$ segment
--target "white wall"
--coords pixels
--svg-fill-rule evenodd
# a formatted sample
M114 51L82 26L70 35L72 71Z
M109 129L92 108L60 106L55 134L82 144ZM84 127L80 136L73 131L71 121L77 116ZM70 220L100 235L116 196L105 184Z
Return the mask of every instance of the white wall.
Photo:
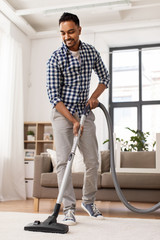
M50 121L50 116L51 106L49 102L46 90L46 63L48 59L51 55L53 51L57 49L61 45L61 41L60 36L51 38L41 39L32 40L31 47L30 70L30 75L27 89L25 90L28 92L27 105L25 105L25 121ZM115 31L99 33L93 34L94 33L84 34L82 33L81 40L91 44L95 46L97 50L101 53L103 60L107 67L109 67L109 47L127 46L134 45L147 44L151 44L160 42L160 28L156 28L135 29L131 30ZM101 110L95 109L96 119L97 131L100 147L101 149L105 149L106 145L101 144L108 136L107 128L104 124L104 120L100 111ZM106 90L100 98L100 101L108 108L108 90ZM95 75L93 75L91 86L91 91L93 91L97 85L97 80Z
M30 75L28 85L28 99L26 108L25 121L50 121L51 105L48 98L46 88L46 65L47 61L51 55L54 50L61 46L61 38L59 37L42 39L32 40L31 50L30 71ZM80 38L84 41L93 45L95 45L95 34L85 34ZM97 134L99 143L99 146L107 137L107 132L105 138L104 133L104 128L97 127ZM104 120L98 110L95 111L96 117L96 125L98 126L100 122L102 127L104 124ZM93 75L91 86L91 92L94 91L98 83L97 76ZM108 90L101 98L102 102L106 103L106 106L108 106ZM108 64L108 56L102 52L102 57L104 62ZM106 44L104 44L104 48L107 48Z
M52 38L40 39L32 40L31 47L30 70L30 74L27 81L28 87L25 85L25 91L28 92L27 105L25 105L25 121L48 121L50 117L50 112L51 106L49 102L46 90L46 63L48 59L51 55L53 51L57 49L61 44L61 40L59 36ZM92 34L83 34L83 30L82 32L81 40L87 42L95 46L100 53L107 67L109 67L109 47L126 46L132 45L149 44L156 43L160 42L160 28L154 28L136 29L119 31L107 32ZM92 90L95 86L94 83L97 84L97 80L96 82L93 75L93 79ZM25 82L26 84L27 77L25 74ZM107 101L108 95L105 97L105 101ZM25 50L28 51L28 49Z
M51 55L53 51L57 49L61 45L61 41L60 36L50 38L40 39L31 40L17 28L14 24L10 23L7 31L11 34L12 37L16 40L22 45L23 57L23 63L24 99L24 121L50 121L50 116L51 106L49 102L46 90L46 63L48 59ZM147 44L160 43L160 27L145 28L111 31L99 33L83 33L83 28L81 38L82 40L95 46L100 53L106 66L109 67L109 47L114 47L136 45ZM96 122L98 139L102 149L107 147L101 143L108 137L107 128L104 122L105 122L99 109L95 110L96 118ZM108 90L106 90L100 98L99 100L108 108ZM97 77L93 74L91 85L91 93L97 85ZM8 26L8 20L6 21Z
M48 99L46 88L46 64L53 51L57 49L60 45L59 39L57 38L48 38L46 39L32 40L31 52L30 67L30 73L28 85L28 103L26 111L27 112L25 121L48 121L50 120L50 116L51 106Z
M50 103L47 95L46 86L46 64L52 53L54 51L61 46L61 40L60 36L56 36L58 37L51 38L32 40L31 50L30 71L30 75L28 87L28 102L26 110L27 114L26 115L25 121L50 121L51 104ZM93 34L89 34L88 37L90 43L93 44Z
M96 34L96 41L100 42L99 43L99 47L102 49L103 44L100 43L105 41L109 47L118 47L125 46L140 45L151 44L160 43L160 27L149 27L147 28L140 28L134 29L122 30L107 32L100 33ZM103 51L105 50L104 48Z

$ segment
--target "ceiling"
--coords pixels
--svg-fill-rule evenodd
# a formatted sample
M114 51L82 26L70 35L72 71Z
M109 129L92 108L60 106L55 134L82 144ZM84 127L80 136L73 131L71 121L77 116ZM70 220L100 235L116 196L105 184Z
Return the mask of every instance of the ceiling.
M78 15L84 32L94 32L115 31L123 29L130 29L150 27L160 27L160 0L107 0L59 0L58 1L54 0L0 0L0 11L15 24L20 29L30 38L38 38L57 35L59 31L58 25L58 21L63 12L71 12Z

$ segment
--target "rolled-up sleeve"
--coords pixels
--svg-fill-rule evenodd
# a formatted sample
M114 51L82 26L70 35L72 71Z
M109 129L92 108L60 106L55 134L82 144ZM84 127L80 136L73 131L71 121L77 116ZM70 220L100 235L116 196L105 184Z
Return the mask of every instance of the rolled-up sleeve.
M50 102L51 103L53 108L55 107L57 103L61 101L60 90L61 73L60 69L58 65L58 61L55 56L51 56L47 63L47 79L46 83L47 91Z
M108 86L110 81L110 77L108 71L103 62L99 53L95 50L95 58L94 67L93 69L98 76L100 85L101 84L104 84L107 88Z

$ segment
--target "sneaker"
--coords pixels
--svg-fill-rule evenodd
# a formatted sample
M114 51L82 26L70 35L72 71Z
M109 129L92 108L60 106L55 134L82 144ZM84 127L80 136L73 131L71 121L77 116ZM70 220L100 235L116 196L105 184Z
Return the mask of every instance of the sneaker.
M70 209L71 210L68 210L65 214L65 216L62 222L64 223L62 224L70 225L68 226L75 225L76 224L76 220L74 215L74 211Z
M88 204L81 203L81 206L90 216L101 220L104 219L104 218L99 210L97 209L95 204L94 203Z

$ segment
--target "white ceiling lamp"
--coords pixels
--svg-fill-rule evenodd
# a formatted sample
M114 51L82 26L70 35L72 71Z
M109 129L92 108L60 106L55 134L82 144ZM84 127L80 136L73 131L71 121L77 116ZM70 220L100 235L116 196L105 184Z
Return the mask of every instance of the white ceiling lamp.
M75 12L75 10L79 11L80 10L93 9L101 7L104 7L108 9L109 10L114 10L121 9L125 7L131 7L131 4L129 0L124 0L114 1L115 0L111 1L101 2L95 3L77 4L72 4L71 6L69 5L58 7L48 9L43 12L45 16L50 15L52 15L56 13L62 12L66 12L74 10Z

